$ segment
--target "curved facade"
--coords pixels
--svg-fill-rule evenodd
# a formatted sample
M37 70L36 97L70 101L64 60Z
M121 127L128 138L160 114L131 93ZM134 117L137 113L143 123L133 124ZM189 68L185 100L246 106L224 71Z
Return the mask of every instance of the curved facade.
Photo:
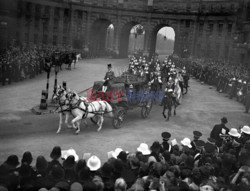
M11 10L7 15L11 17L10 25L5 26L5 34L8 40L5 44L14 39L21 43L35 44L39 44L43 43L57 46L70 45L74 48L81 49L86 45L91 47L95 51L104 51L107 28L112 23L114 27L114 37L112 49L123 58L127 56L128 39L129 33L132 27L137 24L143 25L145 30L144 53L153 53L155 50L156 36L158 31L165 26L169 26L173 28L175 32L175 40L174 53L183 56L184 50L188 50L188 55L200 57L206 57L224 59L228 60L237 59L244 63L249 59L249 1L233 0L130 0L23 0L11 1L16 2L16 6L12 5ZM8 5L1 8L9 11ZM5 20L7 18L0 16L1 20Z

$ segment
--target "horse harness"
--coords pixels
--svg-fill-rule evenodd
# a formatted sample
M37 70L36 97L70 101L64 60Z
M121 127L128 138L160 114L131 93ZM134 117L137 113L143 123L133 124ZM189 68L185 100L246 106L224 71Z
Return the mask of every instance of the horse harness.
M104 102L106 106L106 110L104 110L102 104L99 102L98 102L100 106L101 110L102 111L97 112L99 111L96 111L96 107L90 102L91 103L86 103L86 102L80 99L79 99L76 104L70 107L71 110L75 109L79 109L84 112L84 114L82 118L85 119L86 119L88 114L90 113L90 114L94 114L95 116L98 115L103 115L105 113L110 113L107 110L108 106L106 102ZM86 109L81 108L80 105L83 102L86 108ZM93 111L91 112L88 109L89 105L91 107Z

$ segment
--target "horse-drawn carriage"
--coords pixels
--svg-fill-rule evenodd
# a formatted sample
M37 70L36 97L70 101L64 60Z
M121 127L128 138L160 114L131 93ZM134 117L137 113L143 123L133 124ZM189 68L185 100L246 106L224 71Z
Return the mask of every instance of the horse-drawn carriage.
M103 81L98 81L94 82L94 85L91 91L91 93L88 97L89 100L104 100L108 102L112 107L113 111L112 110L113 115L110 117L113 119L112 123L113 127L117 129L121 127L124 121L127 111L137 108L141 108L141 118L147 118L152 108L152 100L150 89L145 79L138 76L127 73L123 73L122 75L113 79L111 83L109 83L107 90L104 94L102 91ZM98 115L90 119L93 123L97 124L98 120Z

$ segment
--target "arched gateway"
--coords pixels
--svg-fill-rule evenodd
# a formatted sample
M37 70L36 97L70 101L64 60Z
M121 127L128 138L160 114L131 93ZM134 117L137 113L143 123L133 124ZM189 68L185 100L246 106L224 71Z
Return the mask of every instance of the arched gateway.
M96 56L101 55L108 46L119 57L127 57L128 47L129 32L134 25L139 24L143 26L145 30L145 34L143 50L146 53L151 54L155 51L156 35L160 27L169 26L175 30L175 38L174 53L180 55L186 52L193 56L213 57L214 58L227 59L238 58L234 55L235 43L235 39L237 39L237 20L241 14L239 11L241 7L240 2L236 0L220 0L216 1L202 0L201 1L195 0L190 1L184 0L171 0L167 1L159 0L147 0L139 1L125 0L114 1L106 0L64 1L64 3L54 0L49 1L45 0L22 0L17 4L18 13L17 22L12 23L19 23L18 31L12 33L16 35L17 41L31 43L40 44L46 36L48 43L55 45L62 45L66 44L79 47L88 45L92 51ZM112 23L115 29L112 33L112 46L107 44L107 28ZM75 39L83 38L82 43L76 43ZM44 30L39 30L39 25ZM7 26L11 28L11 23Z

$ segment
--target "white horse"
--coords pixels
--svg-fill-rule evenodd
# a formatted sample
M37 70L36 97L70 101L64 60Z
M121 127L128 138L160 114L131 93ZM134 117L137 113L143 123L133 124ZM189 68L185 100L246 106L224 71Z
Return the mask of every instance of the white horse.
M68 124L68 121L70 113L71 113L69 105L66 105L66 101L67 99L66 97L67 93L65 89L60 86L58 86L56 92L53 97L52 99L54 100L58 100L59 106L56 111L59 113L59 126L57 132L57 134L60 133L62 124L63 122L63 116L65 113L65 124L69 127L67 128L72 128L72 125Z
M63 116L65 113L65 123L69 129L75 127L68 123L69 115L70 117L71 111L70 106L66 104L67 100L67 92L63 87L59 86L58 85L56 92L53 97L52 99L54 100L58 100L59 106L56 110L59 114L59 126L57 132L56 132L57 134L60 133L63 121ZM82 97L79 99L86 101L87 101L87 99L83 97ZM84 121L86 125L88 124L86 123L88 122ZM69 92L71 92L70 89Z
M80 131L80 125L81 119L92 118L97 117L97 125L100 127L96 130L99 131L102 129L102 125L104 120L104 115L109 117L113 117L113 110L111 106L108 102L104 101L98 101L88 102L80 99L80 98L76 92L68 94L70 108L71 108L72 115L75 117L71 122L74 128L76 128L76 133L77 135ZM75 125L76 122L77 126L77 128Z

